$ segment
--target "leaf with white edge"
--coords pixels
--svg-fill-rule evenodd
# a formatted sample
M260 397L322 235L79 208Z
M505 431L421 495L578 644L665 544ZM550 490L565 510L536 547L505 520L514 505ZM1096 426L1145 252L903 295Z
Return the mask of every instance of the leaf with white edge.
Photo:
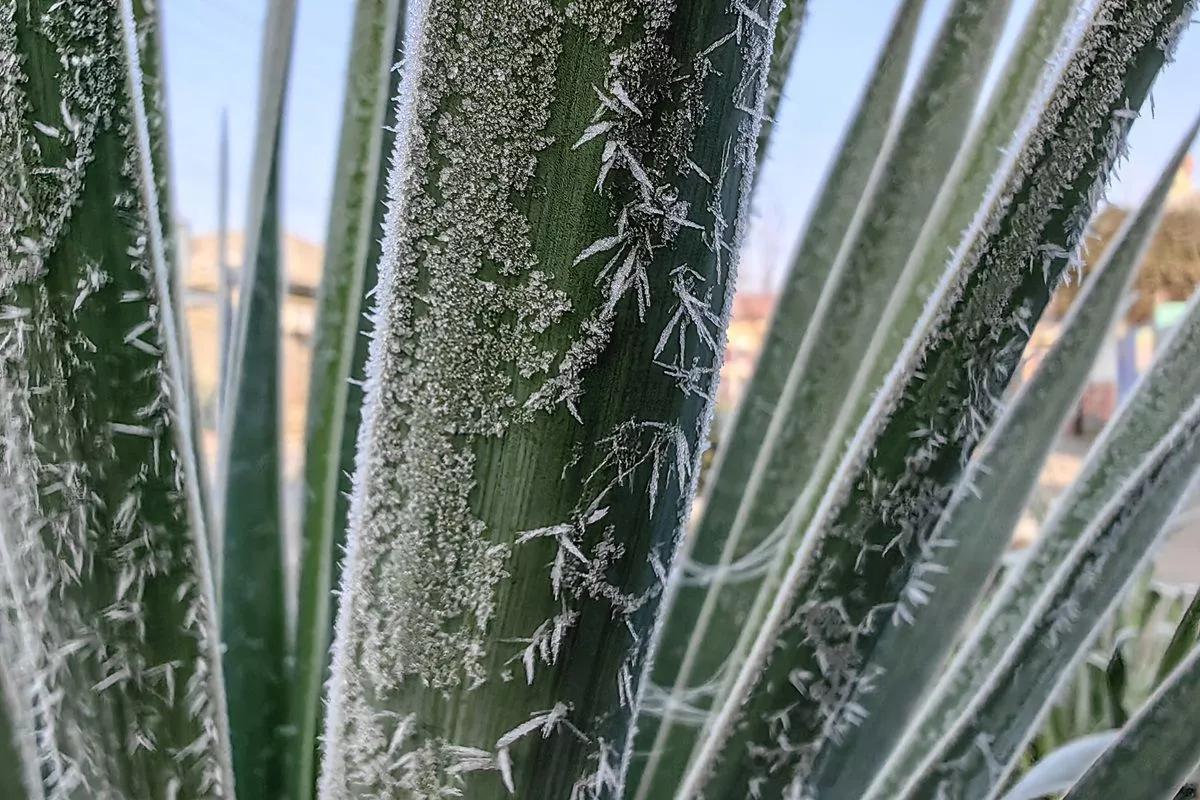
M230 355L225 417L221 433L222 499L221 572L217 586L221 607L221 630L235 773L240 800L273 800L283 793L290 771L287 735L289 692L288 618L285 597L282 485L282 320L285 279L282 260L280 191L282 120L295 27L297 0L271 0L267 8L259 91L259 106L238 311Z
M232 794L232 778L209 556L185 367L172 298L173 284L151 133L158 95L143 84L139 47L154 47L153 15L138 13L133 0L31 0L0 5L0 334L0 494L4 609L18 609L17 634L35 688L26 698L38 723L38 758L47 797L116 800L138 797L222 798Z
M1030 104L1043 94L1045 86L1056 78L1065 53L1070 52L1072 34L1078 34L1079 25L1071 23L1089 7L1085 0L1038 0L1031 10L983 116L974 123L910 254L884 311L849 395L854 398L854 408L843 409L837 428L849 424L853 429L868 411L876 390L882 385L942 277L948 254L952 255L985 198Z
M975 627L960 647L910 725L892 760L911 768L948 729L980 687L1001 654L1011 644L1027 616L1040 589L1057 570L1094 517L1134 469L1143 455L1164 435L1192 397L1200 393L1200 373L1194 367L1200 360L1200 295L1196 296L1139 383L1092 447L1079 475L1067 490L1057 498L1033 545L1017 567L1007 574Z
M1069 790L1107 748L1120 737L1120 730L1103 732L1082 737L1048 754L1040 760L1003 796L1002 800L1041 800L1046 797L1059 795Z
M534 0L530 2L429 0L407 34L374 322L331 674L320 792L332 800L366 795L508 797L607 798L620 793L664 576L680 539L709 423L748 199L778 0L677 2L670 0ZM624 236L626 242L582 261L577 257L598 242ZM588 127L607 120L614 125L574 148ZM510 737L535 718L537 730Z
M897 796L906 800L995 798L1056 696L1082 661L1108 615L1141 570L1150 561L1170 519L1184 498L1200 465L1200 395L1193 395L1191 405L1144 459L1126 482L1111 496L1055 574L1037 595L1032 610L1016 637L958 719Z
M708 731L678 795L687 798L702 790L737 795L753 784L768 792L807 791L812 761L824 745L861 722L862 708L850 699L874 675L860 671L867 654L859 646L860 632L874 630L896 611L905 584L974 450L998 412L1000 399L1049 295L1085 234L1086 224L1122 151L1131 120L1112 111L1140 107L1192 9L1192 2L1157 3L1152 9L1132 0L1103 0L1059 79L1027 119L988 200L945 273L940 286L818 507L753 647ZM731 738L746 745L725 749Z
M738 504L783 387L788 366L793 362L821 290L868 183L897 104L924 0L906 0L893 19L886 42L824 182L780 298L755 371L731 426L726 431L708 482L709 489L697 531L686 539L679 559L685 573L690 562L718 563L732 517L728 512ZM707 623L703 618L697 624L695 611L711 596L715 602L722 593L707 582L696 587L691 580L671 584L662 645L654 667L654 681L677 695L692 684L704 684L704 678L693 678L687 652L706 652L711 644L719 664L727 642L706 639ZM676 726L672 720L675 703L664 705L662 722L645 713L639 723L639 751L650 751L649 762L636 759L632 768L637 800L646 800L659 774L659 764L664 756L672 761L664 770L663 779L672 782L690 754L692 734Z
M333 591L340 581L341 557L344 552L355 447L363 400L362 382L371 326L368 295L376 284L387 189L388 158L393 149L397 125L395 96L399 85L406 12L406 0L359 0L355 11L340 143L333 192L333 208L326 240L306 418L302 535L295 654L296 668L290 715L292 729L289 800L308 800L315 796L320 732L323 726L322 689L328 678L336 600Z
M921 551L900 597L897 613L874 634L875 643L865 669L876 673L869 687L858 691L854 699L871 717L872 725L856 727L828 748L841 759L839 789L860 797L866 791L861 758L869 753L876 768L879 753L891 753L925 692L1001 560L1045 460L1091 374L1093 364L1117 317L1124 309L1135 276L1158 225L1165 202L1197 130L1193 124L1160 175L1150 195L1123 225L1033 378L1014 397L963 476L928 541L938 545ZM894 761L877 776L874 788L879 788Z

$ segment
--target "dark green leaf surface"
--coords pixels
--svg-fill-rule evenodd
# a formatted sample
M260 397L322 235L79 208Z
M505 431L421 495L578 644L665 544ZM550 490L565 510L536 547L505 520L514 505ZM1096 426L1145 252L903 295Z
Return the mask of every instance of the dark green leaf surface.
M778 2L658 4L433 0L406 45L398 142L391 175L389 200L338 622L321 790L331 799L378 796L548 797L615 797L620 793L637 699L665 574L678 543L709 421L718 360L752 173Z
M782 391L788 368L795 358L821 291L867 185L899 96L924 0L907 0L894 17L886 43L814 206L814 211L779 300L757 366L735 418L717 454L702 515L695 532L684 542L683 562L717 563L730 543L729 528ZM717 601L732 592L718 579L711 583L672 585L662 643L654 665L653 680L665 691L677 694L703 681L714 667L695 663L699 660L721 665L736 638L708 634L709 620L714 618L736 630L741 616L726 609L717 614ZM637 751L648 753L648 760L634 759L632 778L636 800L646 800L674 785L695 741L695 732L674 723L675 711L651 707L641 715ZM754 596L742 586L739 592L740 605L747 606Z
M232 782L207 538L192 434L190 400L172 298L167 238L151 142L156 94L143 86L138 44L153 48L152 17L137 17L131 0L31 0L0 5L0 306L0 408L4 408L0 452L0 506L3 510L4 607L20 609L15 634L36 680L28 698L40 727L38 747L44 782L56 796L109 800L168 797L199 800L229 793Z
M287 734L289 691L287 616L285 599L281 437L281 321L284 287L280 188L282 121L296 13L296 0L271 0L266 21L259 95L259 114L238 314L230 356L230 372L221 450L223 472L222 571L218 585L222 614L222 639L235 774L240 800L273 800L283 795L289 774Z
M856 727L829 749L850 762L842 770L840 785L853 784L855 792L863 792L861 754L892 751L930 685L992 574L997 570L1044 462L1092 372L1092 367L1115 321L1123 309L1137 271L1157 229L1164 203L1193 138L1190 132L1162 172L1150 196L1119 231L1098 270L1091 277L1055 343L1028 384L1022 387L990 430L987 441L959 483L929 540L944 543L939 552L923 556L912 582L921 599L906 606L906 615L880 627L867 667L877 673L877 679L854 698L873 723Z

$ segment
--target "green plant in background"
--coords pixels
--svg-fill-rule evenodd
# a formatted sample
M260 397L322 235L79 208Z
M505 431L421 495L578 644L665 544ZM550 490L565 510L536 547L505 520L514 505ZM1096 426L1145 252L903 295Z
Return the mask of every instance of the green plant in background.
M708 432L747 205L808 3L664 0L358 0L310 392L298 575L288 575L279 457L280 143L296 2L270 0L243 280L220 393L221 467L210 491L196 459L194 401L175 310L154 8L133 0L25 0L0 7L0 779L5 798L565 798L999 798L1039 730L1038 753L1091 730L1080 704L1068 729L1054 703L1159 538L1198 464L1200 300L1095 448L1077 484L1057 501L1030 556L981 599L1043 461L1115 317L1194 129L1089 283L1041 372L1002 409L999 401L1056 282L1069 267L1151 84L1195 10L1194 0L1037 2L981 115L972 116L1010 5L1008 0L955 0L902 111L897 112L922 0L899 2L889 38L816 205L745 403L726 429L697 526L684 538ZM1192 606L1148 680L1123 648L1104 662L1103 704L1109 737L1046 756L1073 798L1171 797L1200 757L1186 714L1200 680Z
M1195 592L1161 584L1146 576L1138 581L1076 671L1026 753L1027 769L1045 756L1081 738L1107 732L1114 735L1149 698L1163 680L1197 641L1197 613L1200 609L1195 599Z

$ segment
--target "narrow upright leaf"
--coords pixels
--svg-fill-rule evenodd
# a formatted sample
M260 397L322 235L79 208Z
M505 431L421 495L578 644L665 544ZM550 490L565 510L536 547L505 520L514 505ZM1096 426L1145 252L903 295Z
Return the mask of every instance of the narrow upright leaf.
M285 596L282 500L281 415L281 321L285 283L283 272L280 212L280 158L283 110L295 26L296 0L271 0L265 24L259 95L259 111L236 326L231 351L226 417L221 442L224 487L221 547L223 566L218 586L222 615L222 635L235 773L240 800L280 797L288 780L286 729L288 718L287 622Z
M49 798L223 798L233 792L207 539L192 437L191 412L172 295L166 236L153 162L147 103L138 44L153 47L152 16L136 17L132 0L27 0L0 5L0 386L0 529L6 608L21 609L20 647L37 678L30 702L37 717L40 767Z
M1155 674L1155 684L1160 683L1176 668L1200 639L1200 591L1196 591L1186 607L1163 654Z
M994 93L980 119L973 126L951 170L895 284L849 394L853 400L839 416L838 430L848 423L852 431L869 409L875 392L884 382L942 277L947 260L962 239L982 205L1031 104L1043 95L1046 85L1056 79L1062 63L1056 56L1068 52L1081 26L1073 24L1088 3L1081 0L1039 0L1030 11Z
M621 795L636 707L663 583L685 520L709 421L751 178L779 0L681 2L430 0L408 31L382 259L335 643L320 791L331 800L356 796L610 798Z
M300 591L296 637L296 672L291 713L295 737L291 800L311 799L316 787L317 742L323 713L322 688L328 676L335 598L332 590L338 585L348 516L348 497L362 403L361 381L369 336L366 293L376 285L387 187L388 156L393 149L405 16L405 0L358 0L352 35L355 44L350 57L330 227L327 235L309 397L305 450Z
M679 798L694 796L704 786L715 795L737 796L753 783L767 794L811 791L811 765L823 746L862 721L852 696L874 676L861 670L871 637L859 638L901 612L909 598L903 593L922 552L939 548L930 536L972 454L998 410L1000 397L1051 291L1084 236L1086 224L1124 144L1127 131L1194 4L1184 0L1147 6L1134 0L1103 0L1053 90L1029 120L988 202L959 249L938 290L815 513L763 627L680 790ZM733 734L738 738L718 764L722 746Z
M1111 496L1063 564L1037 597L1029 617L983 686L898 797L908 800L970 800L996 797L1022 750L1047 712L1051 701L1079 664L1110 610L1119 602L1124 590L1149 561L1167 523L1200 468L1200 395L1192 395L1192 404L1115 495ZM1154 793L1126 795L1151 798Z
M869 717L872 724L857 726L827 748L839 777L835 784L851 795L862 796L870 773L862 759L877 767L880 753L890 753L961 629L1011 541L1012 533L1040 474L1040 469L1091 373L1092 366L1114 322L1124 308L1135 275L1156 230L1164 202L1196 131L1190 129L1140 210L1129 217L1063 327L1062 333L1029 383L1022 388L991 431L980 455L970 464L928 540L945 544L917 562L899 615L881 626L866 667L876 675L868 687L858 689L853 699Z
M732 513L740 499L780 394L788 367L793 361L841 242L860 202L897 103L924 0L905 0L892 22L888 38L826 178L782 292L756 368L733 422L717 455L704 512L697 530L685 540L681 559L713 564L720 559ZM706 670L700 668L701 677L694 679L687 655L693 641L714 646L718 662L729 643L705 638L707 623L695 614L708 597L719 598L718 585L683 586L676 580L668 590L677 597L669 601L662 644L655 663L653 680L672 694L704 680ZM678 703L664 706L660 723L656 713L643 713L639 721L639 750L650 752L647 762L635 761L633 776L638 800L646 799L664 767L662 779L672 783L689 755L694 734L679 728L674 719Z
M199 477L204 517L211 529L217 517L213 512L213 483L209 474L209 465L201 453L202 432L203 428L189 333L185 312L187 291L184 230L177 225L179 218L175 211L173 184L169 177L172 160L169 145L166 84L161 56L162 49L161 0L132 0L131 4L139 52L150 155L158 199L160 222L164 238L164 252L172 293L172 301L176 309L177 337L180 345L182 362L181 369L188 395L192 430L194 469Z
M918 760L950 727L979 688L1024 623L1041 588L1058 569L1096 515L1136 467L1143 455L1163 436L1192 398L1200 394L1200 373L1193 367L1200 362L1200 297L1197 297L1133 392L1093 446L1079 476L1057 500L1028 555L1006 577L971 634L960 647L912 724L896 757L909 764Z

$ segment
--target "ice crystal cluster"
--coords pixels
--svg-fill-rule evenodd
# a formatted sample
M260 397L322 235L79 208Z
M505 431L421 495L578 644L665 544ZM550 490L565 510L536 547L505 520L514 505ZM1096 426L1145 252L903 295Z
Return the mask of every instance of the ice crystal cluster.
M709 419L757 135L777 4L704 2L691 9L669 0L484 0L474 3L428 0L411 13L379 280L334 656L321 791L329 797L447 797L537 785L554 796L610 797L619 792L655 611L686 509ZM565 759L570 774L549 778L522 772L522 755ZM495 710L470 724L460 712L466 702ZM613 674L609 687L571 676Z
M142 36L129 3L106 0L6 3L0 10L0 254L0 550L4 613L0 655L18 682L17 693L37 718L37 759L50 796L118 800L129 797L224 796L229 781L215 746L223 725L206 559L193 462L181 437L174 323L163 293L166 272L153 181L147 179L146 116L134 112L143 101L141 77L130 42Z

